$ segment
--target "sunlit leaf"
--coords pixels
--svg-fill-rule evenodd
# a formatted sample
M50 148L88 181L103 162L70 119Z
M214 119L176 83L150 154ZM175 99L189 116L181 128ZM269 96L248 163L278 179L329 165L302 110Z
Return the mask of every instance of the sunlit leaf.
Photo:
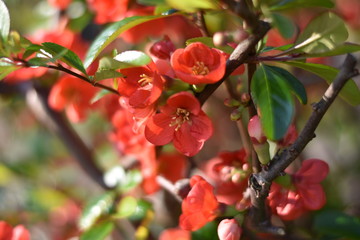
M196 42L200 42L208 46L209 47L213 48L217 48L229 54L231 54L232 53L234 49L232 47L228 46L215 46L213 42L213 38L209 37L196 37L198 38L193 38L189 39L186 41L186 45Z
M0 36L5 42L9 34L10 28L10 19L9 12L3 0L0 0Z
M330 8L334 7L334 3L330 0L281 0L283 1L278 1L280 2L276 4L271 7L270 10L274 11L290 9L299 8L317 7L321 7Z
M94 226L85 232L81 235L80 240L102 240L106 238L113 230L115 226L113 222L104 222Z
M77 69L86 75L87 74L85 69L80 58L72 51L60 45L53 43L49 42L45 42L41 44L46 48L44 50L50 53L55 55L59 54L61 57L59 58L67 64Z
M32 58L28 60L28 64L31 66L47 66L48 63L51 62L51 59L39 57L36 57Z
M271 15L273 22L272 22L274 26L278 29L280 33L283 37L288 39L294 36L296 27L292 20L285 16L277 13L272 13Z
M313 229L325 236L332 237L337 237L342 239L355 240L360 239L360 219L356 217L350 216L346 214L339 211L325 211L320 213L316 215L314 220Z
M335 49L339 45L346 41L348 37L348 33L344 21L339 17L335 13L327 12L322 14L311 21L297 39L295 43L294 49L297 51L301 50L306 53L320 53Z
M112 206L115 198L115 194L111 192L108 192L94 199L90 200L87 204L84 209L81 217L79 221L79 225L80 229L85 230L91 228L102 215L109 213L110 209Z
M274 66L266 66L268 67L278 74L282 75L284 80L287 82L292 92L298 99L302 104L306 104L307 102L307 96L305 88L303 84L294 76L286 70L285 69Z
M141 66L149 64L151 62L151 58L146 54L140 51L132 50L128 51L126 51L119 54L114 57L114 60L120 62L119 66L120 70L122 68L127 68Z
M90 103L93 104L101 99L105 96L109 94L113 94L111 92L105 89L101 89L101 90L97 92L93 98L91 99Z
M176 0L166 0L167 4L172 7L176 9L182 10L188 12L194 12L201 9L211 9L215 10L220 8L219 2L216 0L180 0L182 1Z
M127 30L135 26L148 21L159 18L163 17L165 16L135 16L126 18L118 22L113 23L108 27L94 40L87 53L84 63L85 68L89 67L90 65L101 52L114 40L122 33Z
M115 217L120 218L126 218L130 216L135 213L138 204L136 198L135 198L131 196L127 196L127 197L122 198L118 204L116 209L117 209L115 216Z
M293 116L294 108L293 102L287 81L283 75L274 70L270 67L265 65L260 65L254 74L251 83L251 94L258 110L258 111L265 134L270 140L277 140L283 137L290 125Z
M0 58L0 80L4 79L4 78L12 72L20 68L21 67L17 67L12 64L4 62L1 61L2 58Z
M111 69L102 69L104 70L100 70L95 73L94 78L95 81L98 81L106 79L116 78L124 76L119 72Z
M32 44L27 47L26 48L26 49L22 57L24 58L22 59L27 59L29 57L33 54L40 51L42 48L42 46L40 45L34 44Z
M308 71L322 78L327 81L328 84L331 84L339 72L339 70L335 68L328 66L320 64L309 63L297 62L282 62L282 63L303 69L303 70ZM350 79L344 86L342 90L340 91L339 95L350 104L355 106L360 104L360 91L355 82L351 79Z
M127 192L132 189L139 185L142 181L143 180L142 177L141 173L139 170L133 169L135 170L129 170L126 174L126 176L124 180L120 185L119 187L122 192Z
M305 53L300 56L302 59L302 57L306 58L325 57L341 55L360 51L360 45L358 44L345 42L345 43L342 44L337 46L332 50L320 53Z

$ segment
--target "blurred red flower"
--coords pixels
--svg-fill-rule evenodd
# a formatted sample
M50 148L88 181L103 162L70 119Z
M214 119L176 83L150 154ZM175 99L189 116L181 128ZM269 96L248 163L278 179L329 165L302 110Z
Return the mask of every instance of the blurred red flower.
M129 0L87 0L88 5L95 13L95 22L98 24L104 24L106 23L118 21L124 18L124 14L125 14L128 8L128 4Z
M219 204L214 194L214 188L200 176L196 175L190 179L190 183L191 189L187 196L182 203L182 213L179 220L179 225L182 229L190 231L194 231L199 229L207 223L211 221L216 218Z
M167 104L161 108L161 112L152 116L148 121L145 128L145 136L147 140L156 145L164 145L170 143L172 140L176 149L187 156L192 156L199 152L203 146L204 142L212 135L213 127L210 119L201 109L200 103L198 101L191 93L185 92L180 92L173 95L167 100Z
M171 64L177 76L178 77L185 82L192 84L214 83L220 80L224 76L225 72L226 56L219 49L211 48L200 42L196 42L188 45L185 49L178 49L172 54L171 59Z
M12 226L7 223L3 221L0 221L0 240L30 240L30 235L27 229L22 225L17 225L17 226L13 228Z
M166 229L163 231L162 232L160 236L159 235L159 240L191 240L191 233L188 231L176 228L169 228L171 229Z

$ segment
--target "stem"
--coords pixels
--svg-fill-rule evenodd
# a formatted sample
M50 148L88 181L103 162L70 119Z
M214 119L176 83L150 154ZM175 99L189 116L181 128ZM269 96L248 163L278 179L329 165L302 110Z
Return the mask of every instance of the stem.
M202 35L207 37L211 36L206 25L206 23L204 17L204 11L198 11L196 14L196 24L199 28L202 34Z

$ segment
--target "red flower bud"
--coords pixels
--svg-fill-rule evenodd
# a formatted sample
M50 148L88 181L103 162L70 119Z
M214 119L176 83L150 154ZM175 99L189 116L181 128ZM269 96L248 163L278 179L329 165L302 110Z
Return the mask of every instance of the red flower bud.
M224 219L219 223L217 231L220 240L239 240L241 235L242 230L238 224L235 219Z
M150 49L150 53L156 57L162 59L170 59L171 54L175 51L175 47L173 43L168 36L165 36L164 39L155 43L154 43Z
M265 143L267 139L264 134L262 128L260 120L258 116L256 115L250 119L250 120L248 124L248 132L250 137L253 144L260 144Z

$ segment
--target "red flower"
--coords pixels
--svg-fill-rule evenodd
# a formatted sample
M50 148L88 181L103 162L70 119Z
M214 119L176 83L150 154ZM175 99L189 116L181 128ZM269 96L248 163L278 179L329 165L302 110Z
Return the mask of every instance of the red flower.
M328 175L329 168L326 162L318 159L311 159L303 162L302 168L292 175L292 180L294 189L288 189L282 188L279 184L273 183L271 189L269 196L269 204L273 211L275 213L280 216L284 220L293 220L301 216L305 212L311 210L317 210L322 208L326 202L326 195L320 183Z
M182 201L182 213L179 220L179 224L182 229L190 231L194 231L204 226L207 222L211 221L216 218L219 204L213 192L213 187L200 176L196 175L190 179L190 186L192 187L186 198Z
M287 133L285 135L281 140L277 141L277 147L279 148L283 148L288 146L294 143L298 136L298 133L296 129L295 125L292 124L287 131Z
M157 73L155 64L152 63L146 66L123 69L122 68L121 72L125 77L120 79L119 83L118 90L124 96L128 97L128 103L130 107L137 108L144 108L154 103L160 96L163 89L164 79Z
M149 119L145 128L145 136L147 140L156 145L164 145L173 141L175 148L185 155L192 156L198 153L201 149L205 141L212 135L213 129L211 121L205 113L201 109L200 103L198 101L193 95L187 92L180 92L173 95L167 100L167 104L161 109L161 113L156 114Z
M90 101L96 92L98 90L90 84L78 79L78 78L68 75L67 75L58 80L58 81L52 88L48 99L50 107L56 110L60 111L66 108L66 113L69 119L73 122L78 122L84 120L86 115L86 111L91 107Z
M161 234L159 237L159 240L191 240L191 233L188 231L180 229L174 228L170 228L172 229L165 229Z
M224 219L219 223L217 231L220 240L239 240L242 232L242 230L239 225L235 219Z
M62 10L66 9L69 6L72 1L73 0L48 0L49 4L53 6Z
M28 231L24 226L20 225L18 225L14 228L5 222L4 221L0 221L0 240L30 240L30 235Z
M220 80L224 76L225 72L226 56L219 50L214 48L210 48L204 44L200 42L196 42L189 45L184 49L178 49L172 54L171 59L171 64L177 76L183 81L191 84L195 84L214 83Z
M96 16L94 21L98 24L103 24L105 23L118 21L122 19L128 8L128 4L129 0L87 0L87 2L90 8L94 11Z

